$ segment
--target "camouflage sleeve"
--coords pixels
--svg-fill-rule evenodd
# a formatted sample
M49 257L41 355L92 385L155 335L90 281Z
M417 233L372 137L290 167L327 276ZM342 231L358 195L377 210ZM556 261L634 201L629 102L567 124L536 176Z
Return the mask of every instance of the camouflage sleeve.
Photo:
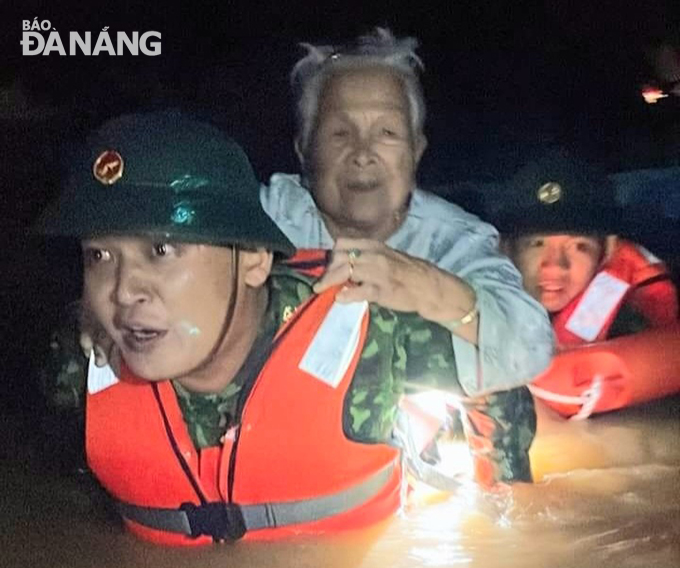
M368 334L354 378L345 400L344 427L345 434L351 439L363 442L383 442L390 439L397 414L400 397L406 392L414 392L426 387L435 387L460 395L464 394L457 380L450 333L444 328L412 314L396 312L371 304Z
M396 318L393 312L371 305L369 328L367 338L349 390L345 399L345 409L343 415L343 429L348 438L367 443L382 442L390 439L396 418L399 399L404 389L405 369L400 340L395 334Z
M404 362L400 363L406 370L406 392L420 390L424 387L432 387L452 393L458 396L465 414L462 419L464 433L472 453L477 481L488 487L496 482L532 481L528 452L536 432L536 418L532 396L526 387L503 391L476 398L467 398L458 380L454 355L448 330L411 314L398 314L401 332L394 337L404 336L402 357Z
M436 388L463 397L464 392L459 382L450 332L441 326L410 313L398 313L399 331L396 337L403 336L403 356L406 379L405 386L407 392L416 392L424 387Z
M500 391L483 397L472 399L462 399L462 406L466 412L463 418L463 427L471 452L475 469L475 479L484 486L491 486L498 482L532 481L529 452L536 430L536 417L533 398L527 387L520 387L506 391Z
M87 369L87 360L82 353L79 344L79 302L67 306L58 326L50 336L49 348L42 361L39 371L40 386L45 400L45 410L40 422L39 449L40 455L45 465L65 473L81 472L86 470L86 464L84 448L84 412Z
M48 406L55 409L64 410L82 411L84 407L84 397L86 385L87 369L87 360L83 354L79 344L79 319L80 303L73 303L67 307L58 327L53 332L50 337L49 349L39 370L40 384Z

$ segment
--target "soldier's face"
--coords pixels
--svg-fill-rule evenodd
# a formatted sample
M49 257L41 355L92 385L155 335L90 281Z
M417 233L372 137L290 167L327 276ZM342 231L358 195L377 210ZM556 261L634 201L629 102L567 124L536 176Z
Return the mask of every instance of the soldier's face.
M589 284L596 272L604 254L604 245L602 241L592 237L577 235L532 234L518 238L512 248L513 259L523 277L525 289L551 313L559 312Z
M410 123L410 113L402 82L398 75L382 67L339 71L327 81L321 96L317 120L309 149L304 155L298 148L298 153L310 177L311 189L318 207L336 231L335 236L361 236L385 239L395 228L395 215L403 209L414 186L416 169L425 146L424 135L413 132ZM338 228L351 230L340 234Z
M232 287L232 252L230 248L168 242L147 237L105 237L83 242L84 273L84 301L120 349L124 360L135 374L149 380L156 380L179 377L200 365L212 351L221 336Z

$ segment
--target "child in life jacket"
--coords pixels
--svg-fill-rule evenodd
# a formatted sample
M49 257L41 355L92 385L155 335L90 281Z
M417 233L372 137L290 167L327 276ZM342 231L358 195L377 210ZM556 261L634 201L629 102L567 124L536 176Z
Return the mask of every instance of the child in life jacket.
M678 316L677 290L664 263L645 248L624 236L631 232L622 220L621 212L615 205L614 191L604 171L566 148L548 150L519 169L509 184L512 206L503 211L496 223L502 235L505 249L523 275L525 289L545 307L551 318L558 348L562 351L588 344L630 335L654 328L665 328L677 324ZM583 368L583 363L593 352L558 356L550 368L533 385L548 386L549 390L576 395L583 392L583 388L566 388L564 375L557 381L554 370L571 357ZM563 405L556 401L554 407L567 416L579 413L580 405ZM608 406L601 401L590 411L609 410L624 402L620 398ZM591 385L592 376L586 379L581 369L580 385ZM663 387L661 393L673 391L675 387Z

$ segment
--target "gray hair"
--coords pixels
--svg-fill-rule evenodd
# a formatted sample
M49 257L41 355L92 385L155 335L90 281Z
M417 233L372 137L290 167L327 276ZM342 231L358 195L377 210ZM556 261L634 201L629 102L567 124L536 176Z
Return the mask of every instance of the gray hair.
M338 70L364 68L376 66L382 66L394 71L401 76L409 106L411 126L413 134L422 132L426 113L425 101L418 72L424 69L422 61L415 52L419 42L411 36L397 40L389 29L377 27L372 33L358 37L354 42L341 47L331 46L317 46L306 43L300 45L307 49L307 54L294 65L290 77L296 101L296 115L298 140L301 150L306 153L317 116L321 92L326 81Z

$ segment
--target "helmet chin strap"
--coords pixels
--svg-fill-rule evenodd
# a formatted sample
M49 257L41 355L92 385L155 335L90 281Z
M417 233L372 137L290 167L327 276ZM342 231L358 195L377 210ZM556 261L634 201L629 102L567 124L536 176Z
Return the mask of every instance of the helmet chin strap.
M239 255L240 250L238 245L233 245L231 249L232 278L229 302L226 313L219 336L212 349L203 361L189 371L182 374L185 376L191 375L202 371L212 363L221 347L229 329L234 316L238 294Z

